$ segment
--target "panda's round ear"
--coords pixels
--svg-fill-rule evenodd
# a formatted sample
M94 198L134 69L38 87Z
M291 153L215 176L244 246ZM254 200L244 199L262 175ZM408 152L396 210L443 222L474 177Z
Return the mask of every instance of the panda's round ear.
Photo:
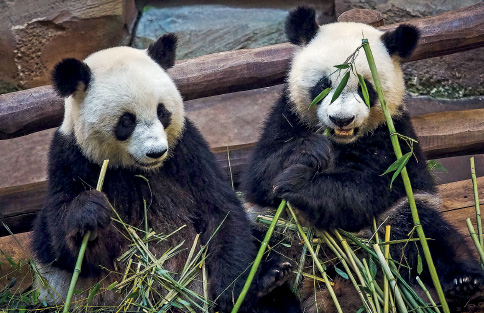
M71 95L81 88L85 91L88 87L91 80L91 71L88 65L83 62L78 60L74 58L65 58L55 66L52 72L51 77L54 88L58 95L62 97L67 97Z
M170 68L174 66L175 62L177 43L177 38L175 34L171 33L165 34L156 41L149 46L147 51L149 56L156 62L164 69Z
M381 38L386 48L390 55L397 55L403 58L410 56L416 47L420 36L420 32L415 26L404 24L400 24L395 30L384 33Z
M289 14L285 21L285 32L287 37L291 43L298 45L305 45L314 38L318 31L319 27L316 21L316 17L315 11L313 8L301 6L289 12Z

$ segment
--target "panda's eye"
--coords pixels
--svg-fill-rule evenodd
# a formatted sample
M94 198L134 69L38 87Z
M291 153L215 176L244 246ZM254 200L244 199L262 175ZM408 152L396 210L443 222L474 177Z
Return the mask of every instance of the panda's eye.
M332 82L327 76L323 76L310 90L311 100L314 99L324 90L331 87L332 86Z
M365 79L365 84L367 88L369 97L370 107L373 107L377 98L377 95L375 90L373 86L369 81ZM363 99L363 97L362 90L360 85L358 85L358 93L361 99Z
M115 135L117 139L122 141L127 139L130 137L134 130L136 126L136 117L134 114L126 112L122 115L121 115L115 128Z
M158 118L162 124L164 128L166 128L170 125L171 121L171 112L167 110L163 103L159 103L157 108L157 112Z

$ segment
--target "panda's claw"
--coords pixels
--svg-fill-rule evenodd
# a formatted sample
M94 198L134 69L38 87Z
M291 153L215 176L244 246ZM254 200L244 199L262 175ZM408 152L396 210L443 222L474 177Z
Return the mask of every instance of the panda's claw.
M280 286L286 282L289 278L292 268L292 264L286 261L281 262L275 261L267 261L262 267L259 272L257 285L258 289L257 293L259 298L266 295L276 288Z

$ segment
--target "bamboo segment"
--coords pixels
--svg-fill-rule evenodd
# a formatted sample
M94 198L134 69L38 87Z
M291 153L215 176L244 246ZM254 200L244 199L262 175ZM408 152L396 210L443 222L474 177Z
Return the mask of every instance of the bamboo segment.
M478 237L480 245L484 248L483 241L482 222L480 210L479 201L477 182L475 167L474 156L470 158L471 168L471 175L472 179L474 196L476 215L477 224L478 232Z
M450 313L448 305L434 265L422 225L421 225L415 201L411 184L406 167L401 170L401 175L404 185L412 215L412 218L418 234L432 280L442 306L444 313ZM392 118L387 108L383 92L374 59L367 39L363 39L362 43L370 68L380 102L383 111L385 116L393 148L397 159L401 158L402 154L399 142L393 122Z
M479 254L481 262L481 266L484 266L484 251L480 244L471 221L470 218L467 218L466 221L467 226L469 230L469 232L474 243Z
M91 232L87 231L83 238L83 239L78 256L73 274L69 288L66 298L63 313L67 313L69 310L70 303L73 295L74 289L78 279L81 269L82 263L87 245ZM97 191L101 191L109 160L104 160L96 188Z
M310 242L305 234L294 213L290 205L288 203L288 209L296 224L299 232L303 239L305 244L307 247L318 269L323 277L324 281L334 303L338 313L343 313L338 300L330 283L326 273L312 247Z
M258 253L249 273L249 275L241 292L231 312L232 313L236 313L239 309L244 300L247 293L250 287L252 281L256 273L263 256L276 225L279 218L285 207L287 202L284 200L282 200L277 210L262 242Z

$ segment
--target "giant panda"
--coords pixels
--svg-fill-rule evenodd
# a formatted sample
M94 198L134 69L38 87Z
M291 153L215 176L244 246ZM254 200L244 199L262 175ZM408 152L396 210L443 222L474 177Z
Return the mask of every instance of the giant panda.
M377 222L392 225L392 239L405 239L414 226L403 183L399 177L391 184L391 175L382 175L395 160L389 133L364 51L360 50L354 61L355 70L363 76L368 89L370 108L365 104L357 78L351 75L346 87L338 98L331 104L332 97L343 76L334 66L341 64L361 45L363 37L368 39L378 70L388 108L398 133L413 139L417 138L404 104L404 83L400 60L411 55L419 40L419 31L411 25L401 25L392 31L383 32L365 24L340 22L319 26L315 20L315 10L307 7L300 7L288 13L285 28L289 41L297 46L287 76L286 87L267 118L243 179L243 188L248 202L256 208L277 207L283 198L296 208L296 212L302 222L319 230L342 229L355 232L369 229L375 216ZM413 188L422 226L427 237L433 238L429 243L434 262L447 299L458 305L462 305L482 291L484 278L483 272L461 235L439 214L441 205L433 179L427 167L426 159L418 143L413 145L414 155L406 165ZM416 244L406 246L405 255L411 270L409 281L415 282L419 251ZM328 304L307 301L305 309L331 313L335 308ZM311 101L325 89L333 86L331 92L321 101L310 108ZM402 254L403 245L392 245L391 254L396 258ZM420 277L431 287L429 271L425 268ZM347 312L359 310L361 303L353 306ZM403 154L410 149L402 142ZM338 285L338 292L345 294Z
M163 268L177 280L184 266L196 235L200 233L200 245L207 245L206 264L209 300L216 302L213 311L229 312L241 290L257 251L257 247L251 239L249 222L238 199L228 183L224 179L207 144L191 121L185 117L182 97L166 71L174 65L177 38L172 34L165 34L144 51L128 47L116 47L94 53L82 61L75 59L65 59L55 66L52 75L53 85L58 94L65 98L65 114L62 124L53 136L49 154L47 199L34 224L32 247L37 267L42 277L36 283L42 301L60 304L65 299L82 239L87 230L91 232L76 290L89 291L100 281L100 291L88 305L96 306L117 307L127 295L122 292L108 291L112 282L121 281L127 264L116 261L130 244L121 224L111 219L115 217L136 228L143 229L145 205L149 228L157 234L167 236L164 240L151 241L148 246L157 259L180 244L179 251L163 263ZM241 310L247 312L282 312L278 305L286 303L287 295L280 301L268 292L284 283L284 278L290 269L287 263L275 261L264 263L252 284ZM102 191L94 190L104 159L110 160ZM202 296L202 273L187 287ZM151 295L155 301L160 301L167 292L155 283ZM74 297L73 301L87 298L87 292ZM178 312L174 306L170 312Z

